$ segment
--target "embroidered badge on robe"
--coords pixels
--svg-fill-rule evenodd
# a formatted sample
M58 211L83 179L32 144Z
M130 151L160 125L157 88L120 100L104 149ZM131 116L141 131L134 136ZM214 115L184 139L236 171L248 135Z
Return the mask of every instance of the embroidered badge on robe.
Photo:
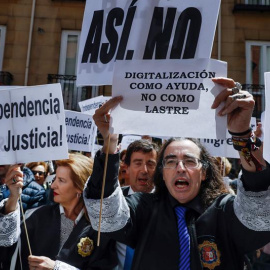
M83 257L90 256L94 248L94 244L93 240L92 240L88 237L84 237L86 238L81 238L79 243L77 244L78 250L78 254L79 254Z
M219 266L221 262L220 261L220 253L218 249L216 244L212 242L206 241L203 242L203 243L199 245L199 248L200 258L204 268L213 269L217 266Z

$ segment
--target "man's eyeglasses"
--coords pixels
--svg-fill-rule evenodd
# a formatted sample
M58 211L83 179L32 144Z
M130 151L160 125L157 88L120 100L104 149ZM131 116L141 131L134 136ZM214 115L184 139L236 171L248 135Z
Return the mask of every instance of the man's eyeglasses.
M197 158L189 157L191 158L185 158L187 159L180 160L173 158L165 158L162 163L163 164L163 168L168 169L174 169L178 167L179 162L187 169L193 169L198 168L198 167L201 162L201 160Z
M46 173L42 171L38 171L32 170L32 172L34 175L38 174L40 176L44 176L45 174Z

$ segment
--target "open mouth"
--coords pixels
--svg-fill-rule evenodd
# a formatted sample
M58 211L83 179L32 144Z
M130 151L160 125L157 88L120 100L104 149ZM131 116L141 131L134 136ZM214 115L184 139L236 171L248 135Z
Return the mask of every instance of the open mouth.
M187 181L183 180L176 180L175 182L175 186L179 189L183 189L189 186L189 183Z
M147 185L147 183L148 179L138 179L139 183L142 185Z

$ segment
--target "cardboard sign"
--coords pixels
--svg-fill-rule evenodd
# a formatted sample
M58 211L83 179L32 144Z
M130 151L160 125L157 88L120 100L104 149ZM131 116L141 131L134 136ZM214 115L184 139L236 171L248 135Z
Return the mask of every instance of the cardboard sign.
M78 112L77 112L66 110L65 113L66 132L67 136L68 149L72 150L81 151L91 152L92 146L93 136L95 136L95 134L93 134L94 128L94 122L92 118L92 116Z
M215 97L223 88L212 82L212 78L217 77L226 77L226 71L227 67L225 62L208 59L189 60L153 60L148 62L142 61L121 61L116 63L112 92L112 96L123 95L123 100L117 107L113 109L111 114L110 129L110 133L129 134L136 134L140 135L151 134L154 136L169 136L218 139L226 139L226 117L221 117L217 115L222 105L216 110L212 110L211 107Z
M0 164L6 164L23 163L44 160L54 160L68 158L68 151L66 137L65 118L61 86L60 84L49 84L45 85L10 89L0 91L0 128L1 132L0 139Z
M79 48L77 75L77 86L90 85L111 85L112 83L114 65L115 61L124 60L143 60L147 61L155 59L178 59L201 58L210 58L220 4L220 0L206 0L202 1L192 0L138 0L113 0L87 0L85 9Z

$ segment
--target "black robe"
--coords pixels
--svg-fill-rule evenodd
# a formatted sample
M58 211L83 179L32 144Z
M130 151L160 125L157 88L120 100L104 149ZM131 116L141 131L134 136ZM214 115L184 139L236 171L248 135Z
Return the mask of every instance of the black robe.
M105 236L101 236L99 248L97 245L97 233L92 228L88 220L83 216L73 230L61 249L60 248L60 226L61 220L59 206L58 204L54 205L44 206L36 210L26 221L32 254L36 256L46 256L53 260L59 260L80 269L87 269L91 270L102 269L113 269L117 264L117 257L115 245L115 241L111 240ZM79 254L77 245L80 241L80 238L89 237L94 243L94 248L91 255L84 257ZM21 238L21 242L22 262L23 270L29 269L28 261L29 251L25 232L23 224L21 226L22 231ZM17 261L16 269L21 269L18 260Z

